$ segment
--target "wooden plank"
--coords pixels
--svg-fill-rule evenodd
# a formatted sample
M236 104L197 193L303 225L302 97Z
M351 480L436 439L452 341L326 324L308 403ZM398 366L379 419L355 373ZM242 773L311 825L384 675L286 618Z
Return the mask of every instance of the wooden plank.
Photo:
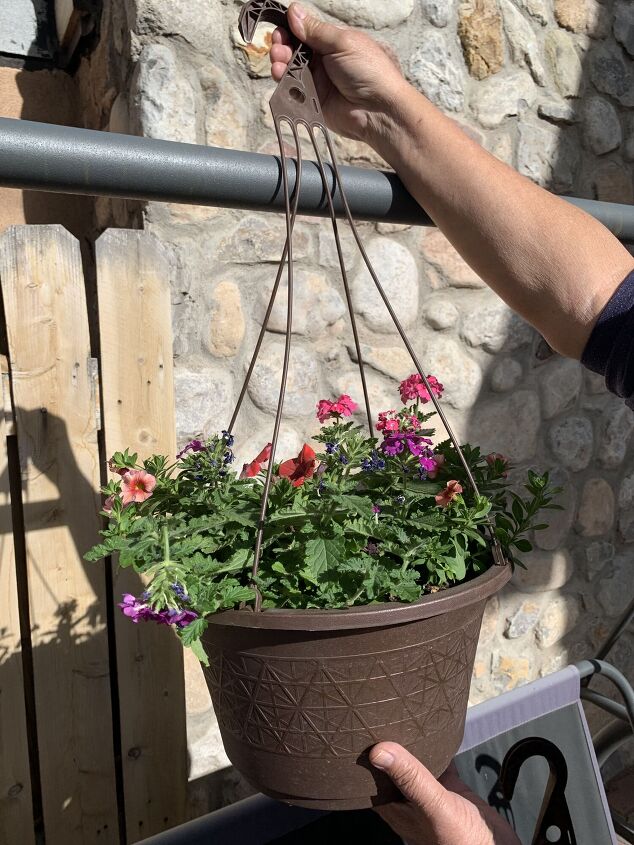
M0 356L0 364L5 412L0 411L0 843L20 843L31 845L35 842L24 691L21 642L11 507L7 449L7 430L12 418L10 395L6 390L8 386L8 363L5 356Z
M144 458L155 452L173 456L176 448L173 385L171 310L167 258L159 243L146 232L112 229L101 236L96 245L104 432L107 456L128 447ZM116 622L117 657L121 717L122 751L127 832L130 843L184 821L187 783L187 759L182 646L169 629L148 624L133 625L119 613ZM139 596L144 583L129 570L115 573L115 597L127 591Z
M96 541L100 524L99 463L94 393L90 372L90 350L84 283L78 242L60 226L12 226L0 238L0 278L4 302L21 473L36 711L45 839L51 843L118 843L118 828L105 605L105 566L84 563L82 556Z

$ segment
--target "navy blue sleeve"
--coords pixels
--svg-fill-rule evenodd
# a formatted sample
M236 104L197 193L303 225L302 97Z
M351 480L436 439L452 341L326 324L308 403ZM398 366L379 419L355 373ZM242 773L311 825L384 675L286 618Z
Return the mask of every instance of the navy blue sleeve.
M626 278L617 289L601 313L584 350L581 361L585 367L604 376L607 388L613 393L625 399L628 406L634 410L634 270Z

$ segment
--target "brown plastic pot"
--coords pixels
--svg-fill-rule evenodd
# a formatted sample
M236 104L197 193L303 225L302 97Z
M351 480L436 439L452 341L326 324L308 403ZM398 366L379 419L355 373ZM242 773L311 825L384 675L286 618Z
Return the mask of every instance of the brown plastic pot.
M486 600L509 580L511 567L495 566L471 581L411 603L380 604L343 610L306 610L226 611L212 617L203 642L211 663L206 674L226 753L238 770L259 791L294 805L332 810L364 808L392 801L399 796L387 777L369 765L368 752L381 739L402 743L437 776L445 770L462 741L471 675Z

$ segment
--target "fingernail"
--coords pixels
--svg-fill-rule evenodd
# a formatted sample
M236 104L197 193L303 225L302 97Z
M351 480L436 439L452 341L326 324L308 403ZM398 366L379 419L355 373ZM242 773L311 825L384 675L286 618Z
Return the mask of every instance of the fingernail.
M386 751L381 750L373 756L371 761L373 766L381 770L385 769L389 769L392 765L394 761L394 756L390 753Z
M303 19L307 17L308 13L304 7L297 3L293 4L293 11L299 19Z

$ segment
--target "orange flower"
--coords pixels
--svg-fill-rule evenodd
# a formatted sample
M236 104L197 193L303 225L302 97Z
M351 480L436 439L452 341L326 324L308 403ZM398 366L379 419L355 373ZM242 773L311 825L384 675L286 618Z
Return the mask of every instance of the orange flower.
M122 478L122 492L121 496L124 507L134 502L140 503L146 500L151 496L156 484L156 477L144 470L132 470L125 473Z
M455 497L463 492L463 488L459 482L455 480L451 480L447 482L445 490L435 496L436 504L442 507L447 507L455 498Z
M312 477L315 471L315 451L305 443L297 458L288 460L281 464L279 468L279 476L288 478L294 487L302 486L304 481Z

